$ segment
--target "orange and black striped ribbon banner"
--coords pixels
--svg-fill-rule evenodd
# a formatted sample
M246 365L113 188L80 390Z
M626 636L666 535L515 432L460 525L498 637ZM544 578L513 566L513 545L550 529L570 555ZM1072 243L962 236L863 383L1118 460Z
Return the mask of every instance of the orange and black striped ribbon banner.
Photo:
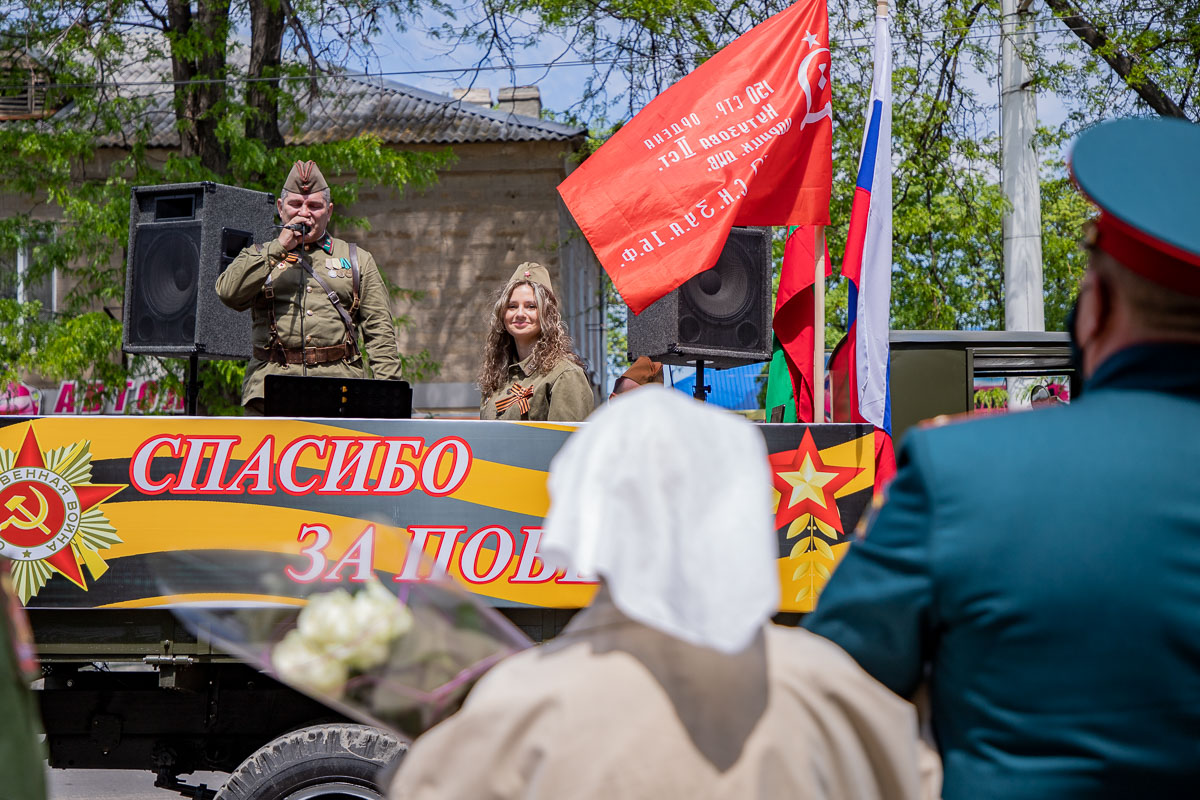
M296 602L310 583L353 585L373 574L398 583L423 581L445 572L496 606L578 608L588 604L597 585L589 578L548 569L537 553L549 502L546 484L550 461L577 426L553 423L444 420L341 420L78 415L0 418L0 557L11 559L13 592L27 608L148 608L181 603ZM871 425L757 425L767 443L775 501L782 611L807 611L845 551L872 496L874 445ZM219 567L195 569L180 554L194 554L193 563Z

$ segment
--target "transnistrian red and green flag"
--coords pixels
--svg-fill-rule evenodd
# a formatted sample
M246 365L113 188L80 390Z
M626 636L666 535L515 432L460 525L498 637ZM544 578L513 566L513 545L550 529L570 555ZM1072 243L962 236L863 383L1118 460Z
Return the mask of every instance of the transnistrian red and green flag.
M772 412L780 406L784 411L780 422L824 423L824 409L814 409L814 291L817 256L817 226L801 226L789 229L781 268L773 321L774 342L772 359L770 363L765 407L768 420L774 420ZM826 245L825 252L825 278L832 273Z
M652 101L557 187L562 198L625 302L635 314L715 263L733 225L828 225L831 187L831 95L828 17L825 0L802 0L744 34Z

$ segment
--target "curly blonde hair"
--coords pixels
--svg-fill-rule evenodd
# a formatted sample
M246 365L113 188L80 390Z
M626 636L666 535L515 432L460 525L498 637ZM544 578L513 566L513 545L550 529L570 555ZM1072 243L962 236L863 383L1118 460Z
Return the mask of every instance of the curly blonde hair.
M586 369L585 362L574 353L572 340L562 320L557 299L553 291L541 284L522 278L511 280L501 289L495 299L488 333L485 341L482 364L477 380L483 398L487 398L508 381L508 367L519 360L515 341L505 328L504 317L508 302L514 290L522 285L529 285L534 293L541 331L531 354L530 371L535 374L546 374L564 358Z

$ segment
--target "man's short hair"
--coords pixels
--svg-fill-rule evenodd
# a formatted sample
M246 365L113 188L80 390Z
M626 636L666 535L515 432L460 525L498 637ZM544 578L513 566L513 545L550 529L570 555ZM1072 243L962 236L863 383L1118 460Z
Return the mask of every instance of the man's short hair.
M1200 336L1200 296L1191 295L1149 280L1124 266L1109 254L1099 250L1093 250L1089 267L1113 285L1127 304L1136 322L1150 333L1178 334Z

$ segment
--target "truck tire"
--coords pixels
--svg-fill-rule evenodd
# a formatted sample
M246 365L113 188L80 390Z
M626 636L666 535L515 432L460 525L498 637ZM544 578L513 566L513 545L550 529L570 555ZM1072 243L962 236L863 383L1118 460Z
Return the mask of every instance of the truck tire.
M408 746L389 733L365 725L347 724L325 724L299 729L279 737L252 754L235 770L217 795L218 800L383 800L387 789L376 784L381 770L401 758Z

